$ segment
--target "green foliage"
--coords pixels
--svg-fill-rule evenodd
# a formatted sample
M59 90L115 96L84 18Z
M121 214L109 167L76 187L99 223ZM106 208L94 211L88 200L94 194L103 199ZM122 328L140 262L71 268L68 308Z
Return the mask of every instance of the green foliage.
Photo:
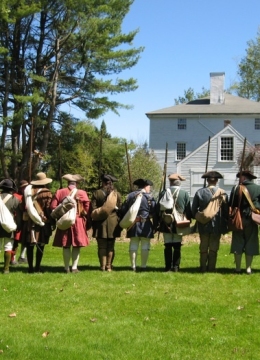
M179 96L177 99L174 99L175 105L184 104L196 99L197 99L209 96L210 93L211 92L203 87L201 93L196 93L195 95L194 89L190 88L189 89L184 91L184 96L182 97Z
M153 151L149 150L146 143L141 146L138 146L132 143L128 148L129 150L129 162L130 174L132 182L138 178L142 178L152 180L154 184L153 186L153 190L155 194L159 191L160 185L160 180L162 175L162 171L160 166L158 163ZM127 164L127 160L125 159L124 173L119 181L118 186L119 190L124 194L128 193L131 187L130 184L129 173Z
M240 61L238 73L240 77L240 82L236 86L238 95L256 101L260 101L260 30L258 30L257 36L255 40L251 40L247 42L248 47L246 50L246 56L242 58L241 63Z
M46 246L42 264L46 272L42 274L27 274L27 265L12 266L10 275L2 276L0 318L1 316L0 339L0 348L3 358L22 360L48 360L109 359L117 360L148 359L158 360L169 359L202 359L213 360L220 359L249 360L259 360L259 281L260 261L258 256L254 261L255 274L251 275L233 275L234 266L229 244L222 243L220 247L217 273L202 274L198 272L198 244L185 242L182 248L182 265L180 273L163 273L163 243L155 241L151 247L148 264L148 271L143 273L133 273L130 269L128 253L128 242L123 242L118 239L116 246L115 269L110 273L99 271L96 240L91 241L90 247L81 249L79 268L81 272L77 274L63 274L62 249ZM14 317L8 316L15 313Z
M0 116L4 125L2 133L1 144L5 143L8 132L12 131L12 151L16 156L19 152L22 158L19 164L14 155L9 167L5 162L3 144L0 149L3 155L0 159L3 168L7 176L19 173L19 168L28 169L30 155L30 145L43 153L49 152L50 135L59 128L56 122L60 112L64 111L64 104L68 104L85 112L87 119L95 119L103 115L110 109L116 113L121 108L130 108L129 104L122 104L114 100L110 100L110 96L124 92L133 91L137 88L137 80L132 78L125 78L121 75L126 69L130 69L137 64L143 49L134 47L133 43L138 30L133 30L127 33L122 32L122 23L134 0L83 0L76 2L70 0L50 1L2 0L0 14L0 69L2 75L0 79L0 98L2 105L2 112ZM87 163L82 156L79 149L73 149L80 162ZM39 167L39 161L35 161L33 172ZM4 122L8 115L10 121ZM32 141L28 138L32 134ZM87 151L86 156L91 156Z

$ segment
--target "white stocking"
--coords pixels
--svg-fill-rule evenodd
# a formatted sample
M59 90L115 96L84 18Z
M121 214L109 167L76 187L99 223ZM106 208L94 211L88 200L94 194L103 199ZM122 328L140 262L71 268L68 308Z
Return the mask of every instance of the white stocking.
M76 270L78 265L80 251L80 247L73 247L72 250L72 270Z
M70 259L71 257L71 252L70 248L68 248L64 247L63 250L63 254L64 266L66 271L69 270Z

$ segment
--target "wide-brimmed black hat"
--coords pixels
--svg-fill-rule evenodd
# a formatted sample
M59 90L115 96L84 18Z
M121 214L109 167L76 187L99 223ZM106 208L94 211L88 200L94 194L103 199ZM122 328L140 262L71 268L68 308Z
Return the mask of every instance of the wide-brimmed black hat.
M16 187L15 182L11 179L3 179L0 183L0 188L3 189L11 190L16 191Z
M222 179L223 177L219 172L215 171L211 171L204 173L202 176L202 178L207 179L211 178L216 179Z
M245 176L251 179L255 179L258 177L256 176L251 172L248 170L244 170L240 173L239 171L236 175L236 177L239 178L241 173L242 176Z
M153 184L154 183L150 180L146 179L141 179L141 178L136 180L132 183L135 185L141 188L149 185L152 186Z
M104 174L101 176L101 180L104 182L117 182L118 180L117 178L111 175L108 174Z

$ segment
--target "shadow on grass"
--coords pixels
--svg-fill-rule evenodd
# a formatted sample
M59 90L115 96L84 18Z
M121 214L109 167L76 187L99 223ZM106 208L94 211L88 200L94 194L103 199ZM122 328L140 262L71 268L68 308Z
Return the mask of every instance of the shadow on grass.
M164 273L177 274L175 275L182 274L196 274L201 275L212 274L209 272L201 273L199 267L184 267L180 269L177 273L173 271L165 272L164 267L147 267L146 269L142 269L138 266L135 273ZM64 266L53 266L43 265L41 268L43 272L50 273L64 273ZM19 272L24 273L28 273L28 266L25 264L21 265L19 264L14 266L10 266L10 273L15 273ZM216 269L216 273L215 271L214 274L228 275L238 275L234 273L234 268L227 268L221 267ZM81 272L96 271L100 272L100 267L91 265L79 265L78 269ZM134 272L129 265L127 266L113 266L113 272L124 272L126 271L130 273L134 273ZM251 274L256 274L260 273L260 269L253 269ZM241 275L246 275L246 270L242 268Z

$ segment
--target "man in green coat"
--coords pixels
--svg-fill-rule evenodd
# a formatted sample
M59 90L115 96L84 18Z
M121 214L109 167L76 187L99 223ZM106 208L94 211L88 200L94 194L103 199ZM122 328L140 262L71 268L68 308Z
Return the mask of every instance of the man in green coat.
M93 214L94 214L96 209L102 208L106 202L109 201L108 195L114 192L116 197L116 204L112 210L107 213L105 211L101 211L100 218L96 218L92 217L92 221L93 237L96 238L98 247L98 256L101 270L110 272L112 269L112 264L114 259L115 253L115 239L120 236L122 230L119 225L120 218L118 213L121 207L122 202L120 193L115 190L113 184L114 182L118 181L114 176L108 174L101 176L102 184L101 188L95 191L92 196L91 202ZM110 204L106 204L108 208Z
M246 267L246 272L249 276L252 273L251 268L254 255L259 255L259 247L258 228L257 224L252 221L251 216L251 209L248 201L243 193L241 198L240 207L239 204L239 186L244 186L248 191L251 197L251 199L256 208L260 209L260 186L254 183L253 180L258 178L249 171L245 170L246 171L239 172L236 176L239 180L240 185L234 186L231 192L229 200L229 206L233 208L239 206L241 216L242 218L243 230L232 231L231 251L234 255L236 267L235 273L241 274L241 266L242 254L245 253Z

